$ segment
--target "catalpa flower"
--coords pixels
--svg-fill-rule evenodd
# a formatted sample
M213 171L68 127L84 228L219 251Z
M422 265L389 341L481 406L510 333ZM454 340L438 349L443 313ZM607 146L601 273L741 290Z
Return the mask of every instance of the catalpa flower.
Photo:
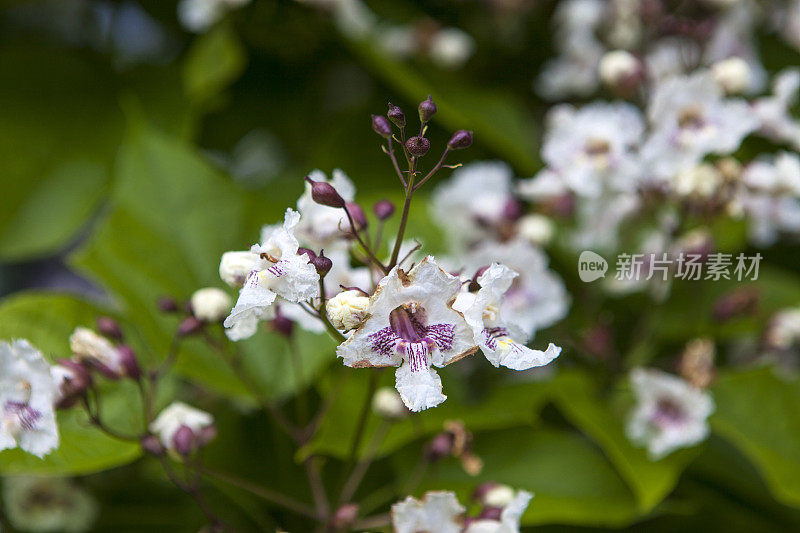
M396 267L382 279L370 300L366 318L356 331L337 350L337 355L350 367L375 367L398 366L396 373L396 387L407 407L413 411L420 411L437 405L447 398L442 392L441 379L431 366L442 367L477 351L471 330L461 314L450 307L462 285L459 279L446 273L428 256L408 272Z
M484 501L484 507L479 517L465 517L466 509L458 501L454 493L447 491L431 491L426 493L422 500L411 497L392 505L391 512L393 526L396 533L417 533L422 531L441 533L519 533L520 520L533 495L525 491L516 491L501 485L504 498L501 502Z
M59 438L54 411L54 403L57 397L57 386L51 374L50 367L41 354L26 340L16 340L11 343L5 342L0 343L0 450L18 447L41 458L59 446Z
M348 244L346 237L350 227L344 210L320 204L312 200L312 184L307 182L303 193L297 203L297 209L302 217L296 228L296 234L303 246L316 250L325 249L330 253L333 248L346 248ZM330 180L321 170L313 170L308 177L315 182L329 182L346 202L353 202L355 195L355 187L347 175L341 169L335 169ZM273 230L269 226L262 229L262 236Z
M210 414L180 402L173 402L159 414L157 418L151 423L149 429L157 436L164 447L169 450L186 456L193 450L205 445L217 435L213 424L214 420Z
M705 440L709 432L707 418L714 412L714 401L708 392L695 388L681 378L657 370L640 368L632 371L630 378L638 403L631 415L626 428L628 436L634 443L647 447L650 458L656 461L677 449L692 446Z
M505 266L494 263L476 280L481 287L475 292L461 292L452 308L462 313L465 319L472 329L474 341L481 349L488 360L496 367L501 365L514 370L524 370L548 364L561 353L561 348L550 343L545 351L535 350L525 346L529 336L518 327L508 322L501 312L501 306L504 294L510 289L513 281L519 274Z
M230 328L227 334L234 341L250 337L255 333L259 321L274 317L273 304L278 296L293 302L309 299L317 294L319 277L307 255L298 253L299 244L294 235L294 231L300 220L300 214L287 208L283 225L274 228L272 232L265 236L263 244L253 246L249 253L252 260L252 269L247 275L237 303L224 323L225 328ZM239 261L243 265L247 265L248 261ZM237 278L231 274L230 278Z

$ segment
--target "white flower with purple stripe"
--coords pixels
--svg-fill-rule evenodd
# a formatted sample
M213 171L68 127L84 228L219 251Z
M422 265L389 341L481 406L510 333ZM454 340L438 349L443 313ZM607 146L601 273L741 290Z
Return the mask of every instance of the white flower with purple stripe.
M429 255L407 273L397 266L382 280L370 300L366 320L337 350L337 354L349 367L376 367L399 366L396 372L396 386L405 405L412 411L419 411L436 406L447 398L442 392L441 379L431 366L441 367L477 351L471 330L461 314L450 307L462 285L459 279L444 272Z
M278 295L294 303L317 296L319 277L313 265L309 264L307 254L298 254L299 244L294 235L294 230L300 220L300 215L291 209L287 209L283 225L274 227L273 231L266 236L263 244L253 246L249 252L257 258L254 268L247 276L237 302L224 324L229 329L227 335L234 341L250 337L256 332L259 321L274 317L273 303Z
M59 438L53 406L57 396L57 386L51 374L49 365L44 359L41 353L25 340L16 340L11 343L5 342L0 343L0 450L18 447L41 458L59 446Z
M462 313L473 331L474 341L481 349L488 360L496 367L501 365L514 370L524 370L549 364L561 353L561 348L550 343L545 351L536 350L525 346L528 336L524 331L505 320L501 311L503 296L510 288L518 274L506 266L494 263L477 279L480 289L476 292L461 292L452 308Z
M416 533L420 531L427 531L441 533L461 533L463 529L463 516L465 509L458 501L454 493L445 491L431 491L426 493L421 501L409 495L405 500L392 505L391 512L393 526L396 533Z

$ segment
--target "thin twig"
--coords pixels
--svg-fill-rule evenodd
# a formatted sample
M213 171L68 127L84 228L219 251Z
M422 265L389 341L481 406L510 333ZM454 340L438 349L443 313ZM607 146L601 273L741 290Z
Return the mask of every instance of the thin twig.
M413 186L412 191L416 191L420 187L436 173L442 166L450 150L449 146L445 148L445 149L439 161L423 179Z
M346 205L343 209L345 212L351 226L352 232L367 255L371 262L375 264L384 274L388 273L389 271L375 255L367 244L363 240L360 235L355 223Z
M309 457L304 461L304 465L308 479L318 516L326 523L330 512L330 508L324 486L318 466L314 457Z

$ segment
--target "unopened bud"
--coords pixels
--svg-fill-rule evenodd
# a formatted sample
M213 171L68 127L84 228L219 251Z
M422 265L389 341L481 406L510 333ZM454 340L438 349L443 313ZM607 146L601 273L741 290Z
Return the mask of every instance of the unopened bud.
M162 297L158 299L157 305L159 309L163 312L174 312L178 310L178 305L174 298L168 297Z
M141 445L143 450L153 455L158 456L162 455L164 452L164 448L157 436L150 434L144 436L141 440Z
M448 142L448 147L452 150L464 149L470 147L473 143L473 132L465 130L459 130L454 133L451 138Z
M437 106L432 100L430 94L427 99L419 104L418 109L420 121L423 123L425 123L429 121L437 111Z
M297 252L299 256L304 254L308 256L308 258L309 262L316 258L316 253L308 248L300 247Z
M203 326L203 322L199 320L193 316L191 316L183 320L179 325L177 331L177 336L183 337L195 334L202 330Z
M212 441L217 437L218 433L217 429L215 425L208 425L200 428L199 432L195 435L197 444L200 447L204 447Z
M132 348L126 345L119 345L117 349L119 356L120 363L126 376L127 376L137 381L141 376L141 369L138 363L135 353Z
M515 492L512 488L506 485L498 484L488 489L483 496L482 501L483 504L489 507L504 508L514 500Z
M336 208L341 208L345 206L345 201L331 184L323 181L315 181L306 175L305 179L311 186L312 199L317 203L323 205Z
M101 316L96 319L97 330L104 336L118 340L122 339L123 335L121 328L116 320L107 316Z
M479 516L479 519L484 520L499 521L501 520L503 508L491 506L483 508Z
M410 154L415 157L421 157L425 155L429 151L430 147L430 140L424 137L420 136L416 136L409 138L406 142L406 147Z
M354 503L349 503L343 505L336 510L331 520L331 525L335 531L350 531L358 516L359 510L359 505Z
M746 90L750 84L750 68L748 64L744 59L735 56L719 61L711 66L711 71L715 80L725 93L730 94L735 94L740 93Z
M551 241L555 231L553 220L546 216L538 214L531 214L521 217L517 224L517 230L520 236L534 244L539 245L545 245Z
M348 212L353 220L357 231L366 228L368 224L368 221L364 211L358 203L352 202L347 202L345 208Z
M383 221L389 218L394 214L395 210L395 205L391 201L383 199L375 203L373 207L373 211L375 215L378 219Z
M390 138L392 135L392 130L391 125L389 121L386 117L379 115L372 115L372 128L376 133L385 138Z
M382 387L376 391L372 401L372 408L374 413L384 418L391 419L398 419L406 416L409 412L395 388L391 387Z
M192 294L190 302L193 315L198 319L202 321L211 323L220 321L225 318L233 305L230 296L224 291L215 287L209 287L197 290Z
M185 425L181 425L175 433L173 437L172 447L180 455L185 457L191 454L195 445L195 434L189 426Z
M87 369L82 363L68 359L63 359L51 368L51 373L58 390L56 403L56 407L60 409L65 409L71 407L86 391L92 382L91 375Z
M324 277L331 269L333 265L332 261L328 257L324 256L324 249L319 255L309 262L314 266L317 272L320 277Z
M327 316L336 329L347 331L357 328L362 322L366 316L369 305L369 298L359 291L355 290L348 290L340 293L329 300L326 305Z
M401 108L390 103L388 103L388 109L387 116L397 127L401 128L405 127L406 123L406 119L404 114Z
M744 288L735 290L725 295L718 299L713 308L712 315L717 322L725 322L734 318L754 314L758 308L760 297L760 293L758 289L753 287L746 287Z
M598 67L599 76L605 85L619 92L627 93L641 81L643 73L643 69L639 59L629 52L624 50L616 50L606 53L602 58Z
M428 462L436 462L452 454L453 448L453 436L449 433L441 433L436 435L425 450L425 457Z

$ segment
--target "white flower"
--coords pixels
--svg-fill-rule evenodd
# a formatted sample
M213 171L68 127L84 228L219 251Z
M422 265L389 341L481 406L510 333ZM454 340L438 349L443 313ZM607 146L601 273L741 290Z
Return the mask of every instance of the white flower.
M340 330L347 331L357 328L365 318L367 314L367 309L370 302L370 298L359 291L355 290L348 290L338 294L327 302L326 308L328 317L335 328Z
M616 87L635 77L640 72L641 68L639 60L632 54L625 50L615 50L605 54L600 61L598 68L601 80L607 85L611 87Z
M578 250L614 250L618 245L621 225L628 219L640 211L643 203L640 195L633 193L621 193L613 194L609 193L597 198L578 203L576 216L578 228L571 236L572 246Z
M735 94L744 92L749 85L750 79L750 70L749 66L745 60L739 57L734 56L714 63L711 68L715 81L720 85L727 94Z
M800 122L792 117L790 110L798 100L798 91L800 91L800 69L790 68L782 71L776 76L773 82L773 95L757 99L753 105L753 110L760 121L760 133L775 141L789 143L795 150L800 150Z
M54 410L54 406L57 396L57 386L51 375L50 367L41 354L26 340L16 340L11 343L0 341L0 450L18 447L41 458L59 446L59 438Z
M497 507L502 507L501 515L499 520L485 519L478 519L470 522L463 533L519 533L520 523L521 518L534 495L526 491L520 490L515 493L509 493L507 489L511 487L500 486L501 490L505 487L503 500L490 501L491 491L487 494L485 501L486 505L493 506L498 503Z
M530 214L524 216L517 221L517 231L520 236L535 245L545 245L550 242L555 232L555 225L552 219L544 215L536 214Z
M474 272L481 268L494 262L501 263L519 274L514 280L504 296L500 309L501 314L508 319L508 326L517 328L527 335L533 336L537 330L550 326L566 316L569 306L569 297L562 281L547 265L548 261L544 253L523 239L517 238L503 243L487 241L468 253L463 262L467 272Z
M793 153L782 152L773 158L761 158L747 166L742 174L742 182L745 186L739 193L737 200L742 209L746 213L749 224L750 237L757 245L768 245L773 243L781 232L792 233L800 232L800 156Z
M98 513L98 504L90 494L67 479L50 477L6 477L3 481L3 493L4 509L12 526L19 531L79 533L91 530Z
M444 272L431 257L427 257L407 273L397 266L382 280L370 300L367 318L348 340L338 347L337 354L349 367L370 367L399 366L396 372L396 387L407 407L413 411L420 411L437 405L447 398L442 392L441 379L430 365L441 367L476 352L472 333L461 314L451 308L451 303L460 289L460 280Z
M266 260L259 257L259 255L250 251L231 251L223 254L219 268L220 278L231 287L240 288L244 285L248 275L253 271L262 269L266 264Z
M190 301L194 316L200 320L208 322L217 322L223 319L228 313L231 307L232 303L230 296L224 291L218 288L212 287L196 290L192 295Z
M440 67L448 69L461 67L473 54L476 46L473 38L468 34L458 28L448 27L440 30L433 35L428 52L432 61Z
M462 533L462 516L466 509L458 501L454 493L442 491L432 491L426 493L421 501L409 496L404 500L393 505L391 509L392 521L395 533L418 533L422 531L441 533Z
M800 339L800 308L794 308L781 310L772 317L768 325L765 335L766 342L772 347L780 349L788 349Z
M379 416L391 419L395 419L400 418L409 413L397 391L390 387L381 387L376 391L372 401L372 410Z
M298 200L297 209L301 216L295 232L302 245L314 250L319 250L323 249L330 253L334 247L342 248L347 246L345 238L350 228L344 209L334 208L316 203L311 196L312 185L306 181L304 192ZM335 169L330 180L321 170L313 170L309 175L312 181L330 183L346 202L353 202L355 194L355 187L346 174L339 169ZM265 238L265 234L272 231L273 227L265 227L262 231L262 238Z
M210 414L180 402L173 402L159 414L157 418L150 424L149 430L157 435L163 446L172 451L176 451L176 437L182 428L188 428L192 433L194 437L201 437L204 430L213 426L214 419Z
M758 121L745 101L737 99L725 99L720 88L709 71L698 71L690 76L669 78L657 84L650 99L648 107L648 118L654 129L642 147L641 152L644 163L653 180L670 180L681 170L696 164L707 154L728 154L736 150L746 136L758 127Z
M308 255L298 254L299 244L293 233L300 220L300 215L291 209L287 209L283 225L274 227L270 232L262 233L263 243L252 247L250 252L261 259L247 277L235 306L224 322L229 338L235 341L250 337L256 332L259 321L269 319L274 316L273 304L278 296L293 302L309 299L317 294L319 277L314 267L308 261Z
M634 148L640 140L644 130L644 123L637 108L627 103L593 103L578 109L568 105L559 105L551 110L547 118L547 128L542 149L542 156L549 169L558 173L568 187L579 195L596 197L605 190L628 191L635 189L641 170Z
M550 343L546 351L533 350L524 345L528 339L527 334L508 322L501 312L503 297L519 274L505 266L494 263L477 279L480 288L477 293L461 292L452 307L463 314L465 319L472 329L475 343L479 346L489 361L495 366L501 365L516 370L524 370L548 364L560 354L561 348Z
M703 163L697 166L685 169L679 172L675 179L674 186L675 192L682 196L690 196L705 199L712 197L723 183L723 177L720 171L713 165L709 163Z
M119 350L106 338L85 327L77 327L70 337L70 347L72 352L78 360L88 362L108 377L113 378L125 374Z
M460 249L487 236L492 228L497 226L504 220L506 206L513 200L512 189L513 170L506 164L498 161L471 163L454 171L452 177L437 187L432 195L431 208L432 217L445 229L455 249Z
M680 378L658 370L637 368L633 370L630 377L637 400L637 406L630 416L626 429L629 438L638 445L647 446L649 455L652 460L657 460L677 449L692 446L705 440L709 432L707 418L714 412L714 401L708 392L695 388Z
M251 0L181 0L178 5L178 17L180 22L187 30L198 33L204 32L217 22L230 10L246 5Z

